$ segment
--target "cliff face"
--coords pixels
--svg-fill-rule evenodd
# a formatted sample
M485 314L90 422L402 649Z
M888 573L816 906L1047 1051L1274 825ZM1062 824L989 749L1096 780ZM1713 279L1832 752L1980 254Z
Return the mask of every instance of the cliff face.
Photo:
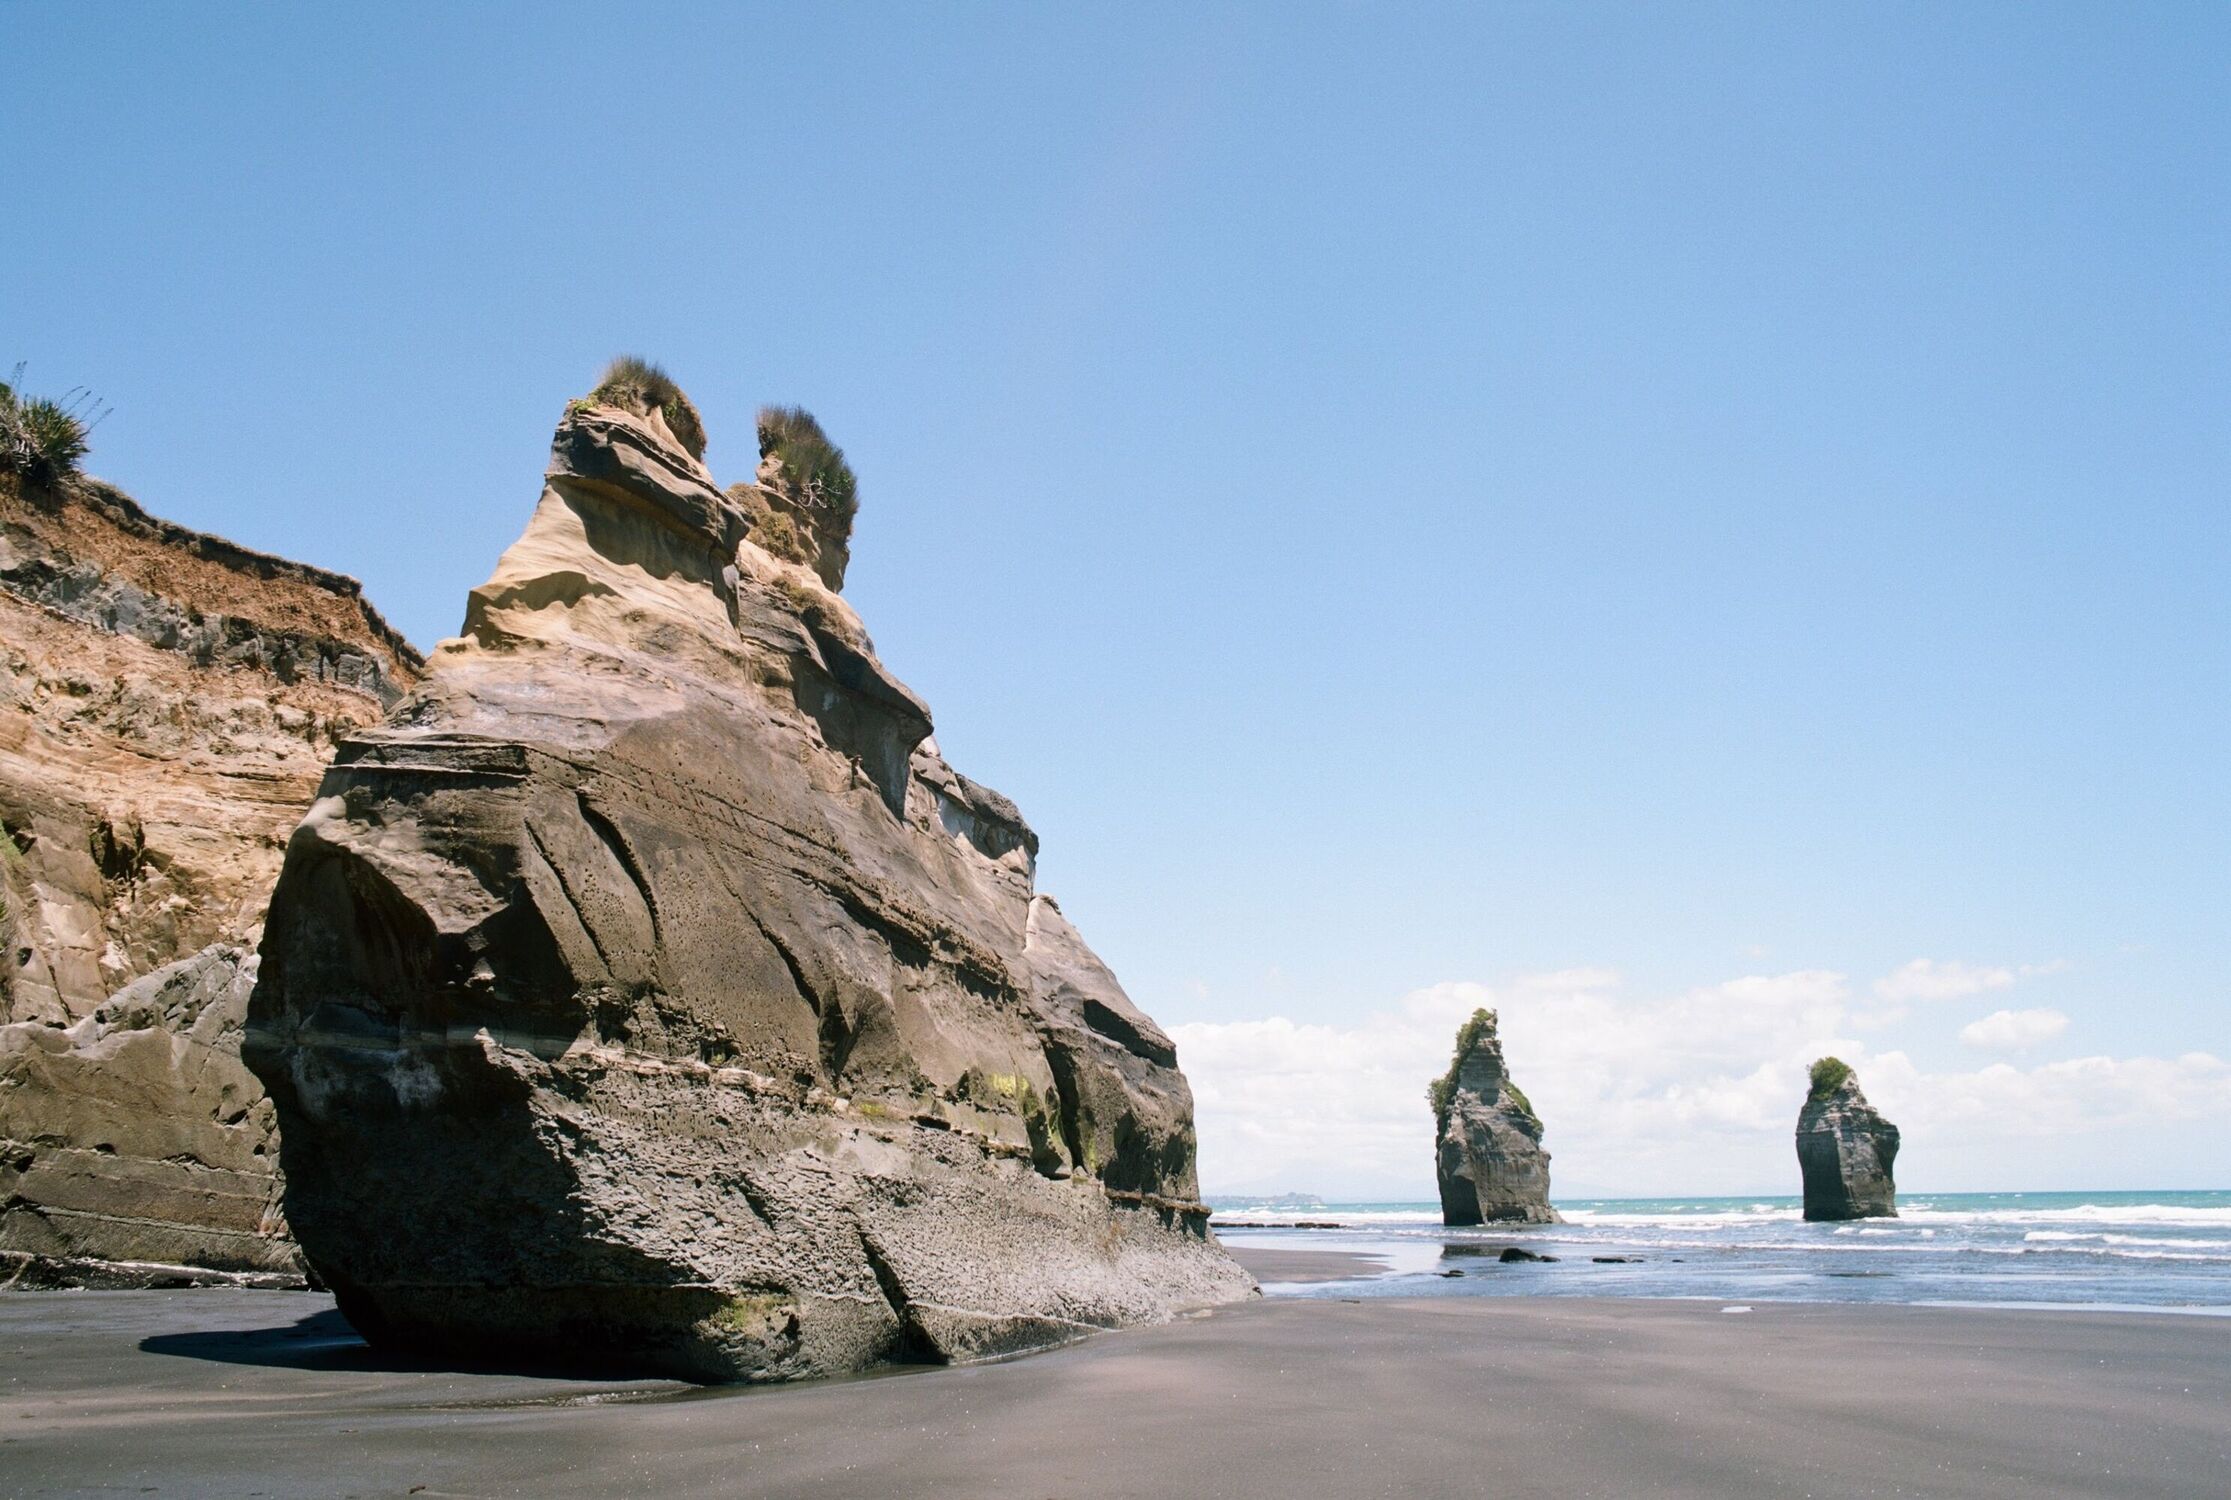
M289 849L265 936L247 1056L278 1104L294 1230L350 1319L376 1343L616 1360L708 1379L777 1379L1014 1351L1252 1290L1210 1235L1197 1197L1190 1095L1170 1045L1032 880L1037 841L1008 800L951 770L935 749L928 710L879 663L856 615L815 570L750 541L753 520L649 412L582 402L563 420L535 515L390 723L345 743Z
M271 1106L237 1057L264 903L292 830L338 737L372 721L415 679L419 658L366 604L353 580L264 556L150 517L120 492L86 481L28 495L0 477L0 893L7 944L0 966L0 1281L130 1284L233 1277L300 1279L280 1214Z
M1454 1226L1500 1223L1559 1223L1549 1203L1549 1154L1540 1146L1543 1128L1527 1099L1508 1079L1494 1012L1481 1010L1462 1028L1450 1072L1433 1087L1437 1117L1437 1176L1445 1223Z
M1800 1112L1795 1142L1803 1180L1804 1218L1809 1221L1833 1221L1896 1215L1893 1165L1900 1145L1900 1131L1867 1102L1855 1074L1838 1062L1840 1077L1816 1063L1816 1084Z

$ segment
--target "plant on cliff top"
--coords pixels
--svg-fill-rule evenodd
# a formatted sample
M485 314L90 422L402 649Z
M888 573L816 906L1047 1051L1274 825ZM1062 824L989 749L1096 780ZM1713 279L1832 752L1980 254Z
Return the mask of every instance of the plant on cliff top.
M658 410L672 433L695 458L702 459L708 442L698 410L678 385L661 367L635 356L619 356L610 363L588 400L631 408L643 412Z
M839 533L847 534L857 508L857 480L842 451L828 439L817 420L801 407L763 407L758 414L758 438L762 460L762 482L779 490L802 509L827 513L835 519ZM769 474L767 460L777 460Z
M24 365L18 363L8 382L0 382L0 469L36 486L50 487L76 475L93 428L107 413L82 386L65 393L60 401L24 396L17 391Z
M1811 1065L1809 1101L1817 1101L1825 1099L1837 1091L1852 1074L1853 1069L1839 1058L1828 1056L1817 1060Z
M1450 1066L1446 1074L1429 1084L1428 1099L1435 1115L1437 1135L1446 1128L1460 1070L1465 1057L1483 1037L1494 1030L1498 1022L1495 1011L1481 1008L1475 1010L1459 1030ZM1531 1117L1531 1105L1525 1105L1527 1112Z

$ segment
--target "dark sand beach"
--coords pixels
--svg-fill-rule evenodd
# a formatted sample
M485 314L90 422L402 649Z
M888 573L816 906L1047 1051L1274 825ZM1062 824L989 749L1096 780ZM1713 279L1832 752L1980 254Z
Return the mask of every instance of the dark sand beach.
M371 1354L317 1294L198 1292L13 1294L0 1299L0 1490L7 1496L126 1494L233 1496L1173 1496L2222 1496L2231 1460L2231 1320L2175 1315L1758 1303L1739 1315L1717 1303L1605 1299L1267 1300L1100 1338L1022 1361L814 1385L706 1392L657 1383L412 1368Z

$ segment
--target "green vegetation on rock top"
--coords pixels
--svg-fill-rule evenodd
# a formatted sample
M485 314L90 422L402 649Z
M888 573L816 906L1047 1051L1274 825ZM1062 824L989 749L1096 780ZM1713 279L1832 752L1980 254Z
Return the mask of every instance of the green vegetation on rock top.
M622 406L645 414L654 409L660 413L670 431L695 458L702 459L708 442L699 412L677 383L659 366L635 356L620 356L611 361L589 399L593 402Z
M1494 1011L1483 1008L1476 1010L1459 1029L1450 1066L1446 1074L1429 1084L1428 1099L1435 1116L1437 1133L1445 1130L1460 1070L1465 1057L1482 1038L1493 1033L1497 1025L1497 1017ZM1512 1094L1517 1095L1516 1088L1509 1088ZM1531 1115L1531 1108L1529 1104L1526 1111Z
M1852 1074L1853 1070L1848 1064L1833 1056L1819 1058L1811 1065L1809 1102L1823 1100L1835 1093Z

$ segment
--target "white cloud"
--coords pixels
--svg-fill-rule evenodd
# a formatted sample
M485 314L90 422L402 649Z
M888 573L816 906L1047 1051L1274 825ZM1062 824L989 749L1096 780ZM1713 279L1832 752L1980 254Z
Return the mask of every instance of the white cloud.
M2000 1061L1973 1072L1923 1074L1903 1052L1890 1052L1872 1060L1866 1086L1872 1100L1899 1123L1910 1141L1938 1137L1953 1145L1985 1148L2007 1143L2028 1156L2043 1138L2094 1137L2103 1149L2102 1160L2119 1155L2138 1177L2126 1185L2145 1187L2164 1169L2182 1174L2212 1147L2220 1161L2223 1129L2194 1133L2183 1127L2217 1119L2231 1126L2231 1062L2197 1051L2174 1058L2089 1056L2022 1068ZM2182 1146L2159 1147L2120 1134L2131 1131L2159 1131Z
M2015 969L1999 966L1976 966L1957 961L1939 961L1918 957L1876 982L1873 990L1880 998L1895 1003L1959 999L2012 986L2018 978Z
M1960 961L1916 958L1876 981L1872 988L1877 1003L1871 1008L1854 1013L1853 1024L1861 1030L1881 1030L1909 1017L1913 1002L1937 1002L1957 1000L2007 989L2021 981L2062 972L2069 967L2065 960L2016 966L1971 964Z
M2002 1009L1964 1027L1959 1034L1960 1040L1970 1046L2000 1052L2026 1052L2061 1035L2069 1027L2069 1018L2062 1012L2048 1008L2018 1010Z
M2231 1122L2231 1064L2201 1052L2173 1059L2093 1057L2020 1068L1999 1062L1973 1072L1924 1073L1902 1050L1875 1051L1855 1035L1855 1002L1845 975L1818 970L1746 976L1669 995L1630 995L1611 970L1579 969L1520 977L1499 986L1454 981L1416 991L1351 1024L1307 1024L1281 1016L1171 1028L1196 1099L1204 1192L1233 1193L1303 1189L1346 1198L1430 1199L1433 1195L1431 1123L1424 1086L1446 1068L1455 1029L1476 1006L1498 1008L1510 1067L1545 1119L1561 1197L1794 1190L1793 1128L1809 1061L1831 1051L1858 1066L1867 1092L1906 1132L1900 1176L1937 1187L2160 1186L2156 1164L2231 1177L2231 1129L2203 1130L2197 1157L2189 1121ZM2009 1022L2044 1041L2039 1020ZM2050 1154L2033 1150L2046 1137L2058 1143Z

